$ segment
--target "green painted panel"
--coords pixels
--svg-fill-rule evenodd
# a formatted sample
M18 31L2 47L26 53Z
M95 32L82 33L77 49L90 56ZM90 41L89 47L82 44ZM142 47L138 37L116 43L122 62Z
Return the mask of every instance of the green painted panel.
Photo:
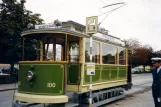
M95 68L95 75L92 76L92 82L96 83L100 81L100 77L101 67L100 65L96 65ZM86 66L85 64L85 74L84 72L85 81L83 82L88 83L90 82L90 76L87 75Z
M117 66L115 66L103 65L102 68L102 80L113 80L117 79L118 69L117 71Z
M127 66L120 66L119 69L127 69Z
M104 82L109 81L113 81L122 79L126 77L126 75L127 71L126 73L127 68L128 67L124 66L119 67L121 66L106 65L96 65L96 70L95 74L97 75L92 76L93 78L93 83ZM85 66L85 71L84 78L85 76L84 82L85 84L89 83L89 78L90 80L89 76L86 75L86 64Z
M102 69L102 76L101 77L103 81L111 79L110 78L110 71L105 69Z
M114 80L118 78L117 77L118 72L117 68L114 69L109 71L111 71L111 76L110 80Z
M68 77L67 81L68 79L68 84L77 85L80 83L79 77L80 73L80 64L69 64L68 67Z
M126 78L127 68L127 67L122 68L124 67L119 67L119 73L118 77L121 78Z
M22 92L26 93L41 94L56 95L60 95L64 93L64 64L20 64L19 69L20 67L18 78L19 76L19 91ZM26 74L29 70L33 71L33 72L35 76L34 80L31 82L29 82L26 78ZM31 70L31 66L33 66L34 69Z

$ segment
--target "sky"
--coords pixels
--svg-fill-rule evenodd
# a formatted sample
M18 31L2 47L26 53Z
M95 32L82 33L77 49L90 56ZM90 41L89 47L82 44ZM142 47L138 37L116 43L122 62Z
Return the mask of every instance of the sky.
M103 27L108 30L111 35L124 39L135 38L140 41L143 45L147 44L151 45L154 49L155 50L161 50L161 45L160 47L161 39L161 16L160 12L161 8L161 0L25 0L27 1L25 5L27 9L31 10L35 13L40 13L42 18L43 18L46 23L52 22L57 19L61 21L65 21L72 20L85 25L85 23L86 17L91 16L99 15L102 13L99 11L106 12L117 7L122 5L120 5L114 6L103 9L100 10L101 7L114 3L121 2L126 2L125 6L113 12L101 23L101 27ZM100 23L105 16L106 15L101 15L103 16L99 16L99 21Z

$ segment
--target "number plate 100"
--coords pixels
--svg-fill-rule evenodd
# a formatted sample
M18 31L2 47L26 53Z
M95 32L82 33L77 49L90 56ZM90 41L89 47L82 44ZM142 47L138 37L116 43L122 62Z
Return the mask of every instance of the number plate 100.
M55 88L56 86L56 84L54 83L47 83L47 87L50 88Z

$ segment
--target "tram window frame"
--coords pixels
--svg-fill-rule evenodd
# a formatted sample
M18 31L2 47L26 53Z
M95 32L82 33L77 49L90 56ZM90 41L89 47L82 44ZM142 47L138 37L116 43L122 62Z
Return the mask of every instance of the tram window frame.
M118 51L117 47L113 45L107 44L106 43L102 43L102 54L101 57L102 57L102 64L111 64L111 65L117 64L118 59L117 59L118 52L117 51ZM112 57L114 57L113 63L111 63L107 61L106 62L104 62L104 56L107 56L107 55L112 53L113 54ZM109 49L104 49L104 48L107 48L107 47L112 49L113 48L112 52L114 50L114 52L109 53ZM106 53L106 55L103 54ZM106 46L104 47L104 46ZM108 54L107 53L108 53ZM110 58L111 59L111 58Z
M122 47L119 47L118 50L118 61L119 65L128 65L126 64L127 62L127 49ZM122 49L123 53L123 57L124 58L120 59L120 51L121 53L120 49ZM122 60L123 62L124 63L121 62Z
M100 64L101 63L101 52L100 52L100 46L101 45L99 41L95 41L94 39L92 43L92 62L94 62L95 64ZM85 40L85 63L87 63L90 62L90 40L88 39ZM94 49L95 49L95 46L94 46L96 42L98 46L97 47L98 47L98 49L96 53L96 55L94 55L95 54L95 52L94 52L95 50ZM88 42L88 47L87 47L87 42ZM88 51L87 53L86 51ZM88 56L86 56L88 54ZM88 48L88 49L87 49ZM98 53L97 53L98 52Z

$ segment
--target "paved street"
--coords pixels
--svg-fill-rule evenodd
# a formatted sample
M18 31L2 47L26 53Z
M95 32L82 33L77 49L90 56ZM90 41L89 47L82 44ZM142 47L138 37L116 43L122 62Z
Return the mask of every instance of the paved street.
M151 86L152 81L152 77L151 74L141 74L139 75L134 75L133 78L133 85L134 85L132 89L133 90L131 90L124 92L128 95L140 90L142 90L146 88ZM12 102L13 94L14 91L6 91L4 92L0 92L0 107L11 107ZM143 99L145 96L145 103L146 101L147 103L146 98L149 102L148 103L152 104L150 103L152 103L151 98L151 91L148 92L144 94L146 95L144 96L142 96L143 94L139 96L134 97L135 99L136 100L130 99L129 98L123 101L125 105L126 104L131 102L129 101L139 103L139 99ZM134 107L132 106L122 106L118 105L116 107ZM39 106L31 106L34 107L44 107L41 105L37 105ZM141 106L133 106L136 107L143 107L144 105L144 104ZM108 106L111 107L115 107L115 105L114 106L112 105ZM149 107L154 107L152 106L146 106ZM143 97L140 97L141 96Z
M138 75L133 75L132 79L133 83L132 81L133 85L133 86L131 90L125 91L126 95L136 92L140 90L143 90L147 88L151 87L152 83L152 75L150 74L136 74Z
M12 104L13 94L14 91L6 91L4 92L0 92L0 107L11 107Z
M136 96L126 98L120 101L119 101L107 106L103 106L106 107L154 107L154 103L153 102L151 90L149 91L141 94L135 95Z

